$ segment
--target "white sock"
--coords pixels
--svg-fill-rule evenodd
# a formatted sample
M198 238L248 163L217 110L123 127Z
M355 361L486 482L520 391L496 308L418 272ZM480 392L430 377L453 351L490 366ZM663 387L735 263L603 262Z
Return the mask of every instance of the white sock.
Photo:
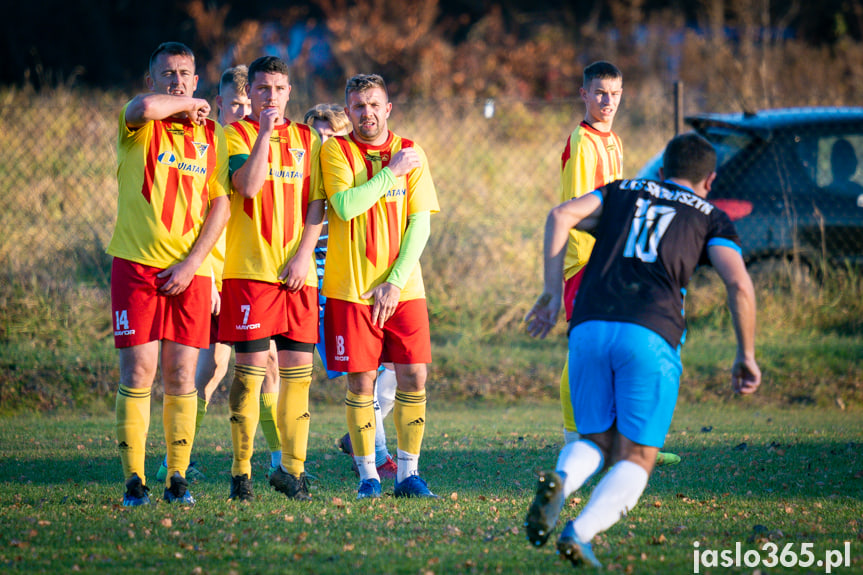
M590 440L581 440L566 444L561 451L556 466L556 470L563 479L565 496L567 497L578 489L604 465L604 458L600 449Z
M384 427L383 416L381 412L381 408L378 401L374 401L376 423L375 434L375 453L376 465L381 465L386 462L387 458L390 454L387 447L386 432Z
M276 467L281 464L282 454L282 450L278 450L270 452L271 456L271 467Z
M565 443L569 444L579 440L582 437L578 431L571 431L564 429L564 435Z
M397 382L395 371L384 368L378 375L375 387L375 400L379 403L381 411L381 419L387 417L394 407Z
M409 476L418 474L418 455L408 453L398 448L397 453L398 460L397 465L397 481L401 482L408 478Z
M589 542L596 534L608 529L636 505L648 482L648 473L640 466L632 462L624 460L617 463L605 476L595 488L587 504L575 521L573 527L578 538L584 542Z
M360 480L373 479L380 480L377 470L374 455L364 456L360 456L354 455L354 461L356 462L360 477Z

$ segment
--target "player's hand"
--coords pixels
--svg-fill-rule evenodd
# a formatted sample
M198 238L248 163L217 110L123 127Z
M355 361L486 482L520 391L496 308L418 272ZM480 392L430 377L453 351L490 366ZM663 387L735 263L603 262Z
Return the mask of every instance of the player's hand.
M164 294L170 296L175 296L180 294L187 289L195 275L196 268L194 268L185 261L173 265L157 274L157 278L168 280L158 288Z
M259 114L260 133L270 134L275 129L276 123L279 119L281 115L278 109L273 107L264 107Z
M192 103L190 108L187 112L187 116L194 124L203 125L209 116L211 109L207 99L193 98L191 100Z
M413 148L405 148L396 153L391 159L388 165L394 176L399 177L406 175L412 170L421 166L421 161L418 152Z
M545 291L537 300L533 307L525 316L524 321L528 324L527 328L530 335L542 339L549 333L556 323L560 308L560 299Z
M311 262L310 258L306 258L295 255L287 264L279 276L279 280L282 281L290 292L296 292L302 288L305 282L310 266Z
M372 323L382 328L387 320L394 314L400 298L401 289L391 283L385 282L360 296L363 300L373 298L374 302L371 319Z
M747 359L738 355L732 368L732 388L734 392L746 395L754 393L760 385L761 381L761 374L760 369L754 359Z
M220 313L221 305L221 298L218 290L216 284L215 280L212 281L211 300L211 314L217 317Z

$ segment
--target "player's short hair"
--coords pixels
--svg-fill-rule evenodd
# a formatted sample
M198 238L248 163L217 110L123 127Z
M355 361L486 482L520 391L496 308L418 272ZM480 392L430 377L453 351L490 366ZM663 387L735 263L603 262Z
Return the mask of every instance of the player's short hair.
M230 86L236 94L240 95L244 94L248 81L248 67L244 65L239 65L234 67L228 68L221 74L219 85L219 92L221 93L225 87Z
M379 74L358 74L348 79L345 91L346 102L351 93L364 91L376 88L380 88L388 95L387 88L384 80Z
M337 104L318 104L306 112L304 119L304 123L310 125L315 121L323 121L328 123L333 131L337 133L343 133L348 131L351 126L351 124L342 107Z
M248 69L248 82L251 84L254 80L257 73L263 73L284 74L289 80L289 70L287 64L280 58L273 56L264 56L258 58L251 63Z
M620 70L614 65L606 61L597 61L587 66L583 72L583 87L587 88L594 79L606 80L607 79L619 79L622 81L623 76Z
M163 53L168 55L177 56L188 56L194 64L195 59L193 51L189 47L182 43L178 42L163 42L152 53L149 60L149 70L152 70L154 64L157 58Z
M716 152L712 144L702 136L694 132L689 132L672 138L667 145L663 155L663 175L667 178L679 178L694 183L702 181L716 170Z

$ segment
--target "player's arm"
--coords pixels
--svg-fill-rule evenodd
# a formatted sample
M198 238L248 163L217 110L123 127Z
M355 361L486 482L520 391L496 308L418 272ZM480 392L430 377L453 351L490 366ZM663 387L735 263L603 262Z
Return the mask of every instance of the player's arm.
M244 198L253 198L259 193L263 186L269 170L270 139L275 127L275 109L262 109L259 118L259 130L255 141L247 157L231 155L231 182L235 190Z
M279 276L279 280L284 282L288 290L294 292L302 288L308 275L316 247L323 227L324 211L325 207L323 198L309 202L306 220L301 238L296 252L285 267Z
M187 96L176 96L165 94L154 94L141 94L132 99L126 108L125 119L127 127L131 129L138 128L153 120L163 120L173 116L184 114L195 123L201 125L210 114L210 104L204 99Z
M543 292L525 318L531 336L544 338L554 326L561 307L563 286L563 266L570 230L575 227L585 230L593 229L601 214L602 202L601 192L597 190L593 193L567 201L553 208L547 217L544 240L544 288Z
M707 247L709 259L725 284L728 296L728 304L731 314L737 341L737 352L732 371L732 387L736 393L749 394L755 392L761 383L761 372L755 360L755 341L756 307L754 288L739 250L736 246L716 244Z
M159 289L167 295L177 295L183 292L188 287L197 271L208 256L218 240L230 216L230 201L228 195L222 195L210 200L210 208L196 241L186 258L182 261L171 266L158 274L159 278L169 278L167 282Z
M392 158L388 166L384 168L364 184L342 190L330 195L328 199L336 214L344 221L348 221L367 211L397 183L397 179L406 175L413 169L421 166L421 161L417 152L412 148L408 148L398 151Z
M371 320L373 324L377 323L382 328L384 324L393 314L399 301L401 291L417 264L430 236L430 211L411 213L408 217L408 225L397 256L387 280L360 296L364 299L374 298Z

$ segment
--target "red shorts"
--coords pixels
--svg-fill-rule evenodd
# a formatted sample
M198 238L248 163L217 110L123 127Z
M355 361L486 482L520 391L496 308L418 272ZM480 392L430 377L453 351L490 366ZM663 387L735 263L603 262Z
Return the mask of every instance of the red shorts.
M298 342L309 343L318 343L318 291L316 286L305 286L296 292L290 292L283 283L273 283L242 279L223 279L222 300L219 324L219 341L226 342L251 341L281 335Z
M582 267L575 275L565 281L564 286L564 295L563 293L566 321L569 322L573 312L574 305L574 301L583 278L585 267Z
M211 307L212 280L208 277L196 275L186 290L177 296L166 296L157 289L166 283L167 279L155 277L164 270L115 257L112 263L111 290L111 301L115 348L124 348L159 340L168 340L198 348L207 348L209 344L209 322Z
M218 336L219 320L219 316L211 314L210 328L209 333L209 342L211 346L219 342Z
M410 300L399 303L393 316L385 322L383 329L371 323L372 306L328 298L325 307L324 327L328 369L352 373L376 370L382 362L409 364L431 363L430 333L427 308L425 299Z

